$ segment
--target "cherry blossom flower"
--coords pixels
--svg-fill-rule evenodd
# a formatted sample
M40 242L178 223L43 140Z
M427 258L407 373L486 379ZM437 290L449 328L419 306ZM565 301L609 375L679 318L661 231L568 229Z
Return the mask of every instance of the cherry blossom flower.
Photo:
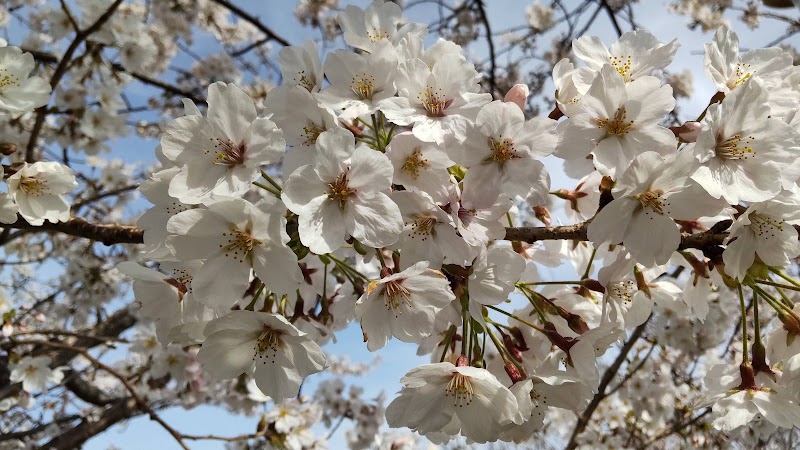
M473 264L472 273L469 278L469 313L476 320L483 323L482 305L496 305L505 301L510 293L515 290L515 285L519 280L526 266L524 258L507 247L493 247L481 253Z
M596 245L607 243L622 243L638 263L646 267L666 263L680 244L680 233L674 219L693 220L703 215L714 215L722 209L723 205L711 198L696 184L689 182L690 154L682 154L667 160L655 152L645 152L635 158L630 166L622 175L613 189L614 200L597 213L588 228L588 239ZM651 239L656 234L660 239Z
M34 56L28 52L23 53L20 48L12 46L0 46L0 117L5 114L16 117L47 104L50 98L51 86L47 81L37 76L29 76L35 65Z
M394 167L393 184L401 185L408 190L427 193L434 200L444 202L448 196L449 173L447 169L454 164L447 155L443 149L435 144L421 141L408 132L404 132L394 136L386 152Z
M448 264L466 265L477 255L470 246L462 237L458 235L452 217L435 204L426 195L403 191L394 193L391 198L399 206L405 225L398 241L394 246L399 250L403 264L409 265L423 261L427 261L432 269L439 269L443 263Z
M206 338L197 356L204 367L213 377L220 379L234 378L244 373L253 377L259 389L275 401L280 401L297 395L303 378L324 369L325 365L325 357L320 347L280 315L249 311L233 311L226 316L209 322L205 329Z
M751 204L732 225L727 246L722 255L726 274L739 280L743 280L749 268L753 265L756 256L764 263L770 266L785 266L793 259L800 256L800 244L797 231L791 224L800 218L800 203L796 196L784 191L781 195L768 201Z
M608 49L599 38L592 36L583 36L573 41L573 49L576 55L588 65L592 70L599 71L608 64L623 77L626 83L634 81L643 76L650 75L656 70L665 68L671 63L679 46L676 39L667 44L661 43L650 33L644 29L625 33Z
M299 230L301 242L313 252L319 254L329 253L342 246L349 235L367 245L377 248L390 245L396 241L402 229L403 223L399 208L383 191L388 190L391 184L393 168L387 156L364 145L355 146L353 135L344 129L332 129L320 135L316 143L317 151L313 163L299 168L288 178L282 192L282 198L288 208L299 216Z
M373 52L381 45L386 42L394 44L410 33L423 36L426 31L425 26L418 23L409 23L397 28L404 21L401 11L400 6L393 2L387 2L383 0L373 0L365 10L353 5L347 5L337 16L337 21L343 32L344 41L352 47L369 52Z
M691 177L715 198L723 197L729 204L736 204L742 201L763 201L776 196L782 187L782 168L790 165L796 159L791 152L800 150L800 135L780 119L770 117L767 91L759 79L753 79L728 95L722 104L710 105L705 119L706 125L691 149L700 163Z
M37 162L30 164L26 162L15 173L8 177L7 182L9 193L19 208L19 214L32 225L42 225L45 220L55 223L68 221L70 217L70 205L63 195L70 192L78 186L72 171L69 167L56 162Z
M674 153L677 142L673 132L657 124L676 106L670 85L662 85L656 77L642 76L627 84L611 65L605 65L581 100L581 113L572 116L558 127L560 138L556 152L559 157L566 159L577 159L586 157L590 152L594 155L594 165L602 174L617 178L636 156L644 151L654 151L663 155Z
M428 261L422 261L401 272L392 274L370 283L365 293L360 297L355 306L355 314L360 322L369 351L374 351L384 347L392 336L404 342L417 343L431 334L436 314L455 299L447 280L441 272L428 268Z
M358 54L345 50L338 50L328 55L324 63L324 73L331 84L317 94L317 98L328 107L337 112L342 120L352 120L360 116L374 113L377 109L380 101L394 96L396 92L395 85L398 64L396 52L390 44L386 43L375 48L373 53L365 54Z
M189 204L203 203L215 196L234 196L243 194L260 175L260 167L279 158L284 153L285 145L281 130L269 119L257 117L255 107L249 96L234 85L217 82L209 86L208 103L208 117L190 115L178 118L168 124L167 129L161 139L162 152L181 170L170 182L169 195Z
M281 49L278 56L278 63L280 68L284 86L298 86L306 90L311 93L317 93L320 89L324 78L323 71L323 67L315 44L311 41L306 41L303 46L286 46Z
M134 262L123 262L117 265L118 270L134 279L132 286L135 298L141 306L140 315L156 323L156 336L165 348L169 342L173 341L172 337L182 333L202 342L204 328L207 321L215 318L213 312L194 298L191 283L194 276L202 266L202 262L195 260L184 264L161 262L161 268L171 273L170 275L146 268ZM188 325L181 330L172 330L184 324Z
M726 23L716 30L713 42L705 44L705 55L704 66L706 73L716 85L718 91L727 94L745 83L752 78L757 77L766 82L781 78L783 70L792 66L792 56L778 47L753 49L739 55L739 37Z
M788 428L800 426L800 406L792 401L791 390L782 391L780 387L771 382L769 386L760 386L758 380L748 379L743 380L742 372L749 373L752 378L752 368L747 368L725 364L719 364L710 368L705 377L704 381L709 392L705 405L712 405L713 423L714 427L725 432L729 432L746 425L759 415L771 423L779 427Z
M246 200L237 198L218 201L203 209L194 209L182 212L172 217L167 224L167 230L171 235L167 240L167 245L181 262L205 258L205 262L193 277L192 286L194 294L199 301L220 312L227 310L242 296L250 283L250 268L266 285L267 289L277 295L293 295L299 286L301 275L296 256L287 246L289 238L285 230L285 220L282 216L283 207L278 200L267 198L254 205Z
M468 126L465 140L461 148L461 155L453 158L468 169L464 182L464 195L469 196L478 204L492 204L501 193L513 197L517 195L526 198L532 189L540 194L549 191L549 178L542 162L537 159L552 154L558 139L554 133L556 121L546 118L536 118L526 121L522 110L513 104L496 101L483 106L477 116L475 125ZM545 183L532 183L543 179Z
M16 364L12 366L9 380L13 383L21 382L23 390L30 393L45 389L49 386L61 383L64 376L63 372L63 368L59 367L54 369L50 367L52 361L49 356L42 356L30 357L26 356L19 360Z
M446 137L455 139L460 142L466 138L465 130L468 123L476 117L479 109L491 100L491 94L479 94L478 75L473 65L457 54L445 54L431 66L419 59L413 59L400 64L396 84L399 97L388 98L380 103L379 108L391 122L403 126L413 125L412 132L419 139L426 142L444 143Z
M316 141L320 134L330 129L340 127L334 112L324 106L311 94L294 86L283 85L270 91L264 103L265 108L272 113L271 119L282 131L287 144L292 147L286 154L282 162L281 170L285 178L289 176L294 170L303 165L310 164L316 151L315 147Z
M516 397L487 370L473 367L459 367L447 362L434 364L424 365L411 370L401 380L404 386L397 397L386 409L386 416L389 426L398 427L405 426L423 435L442 432L450 436L460 434L477 443L493 442L498 439L502 426L511 422L516 416L518 407Z

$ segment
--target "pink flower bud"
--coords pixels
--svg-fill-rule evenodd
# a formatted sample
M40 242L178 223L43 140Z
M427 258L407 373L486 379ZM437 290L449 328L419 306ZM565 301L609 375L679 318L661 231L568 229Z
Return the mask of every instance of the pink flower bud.
M681 142L691 143L696 141L699 135L703 128L703 126L701 123L693 121L689 121L678 127L673 127L672 129L675 134Z
M511 88L505 96L503 100L505 102L512 102L519 106L521 110L525 111L525 106L526 100L530 92L528 86L524 84L516 84Z

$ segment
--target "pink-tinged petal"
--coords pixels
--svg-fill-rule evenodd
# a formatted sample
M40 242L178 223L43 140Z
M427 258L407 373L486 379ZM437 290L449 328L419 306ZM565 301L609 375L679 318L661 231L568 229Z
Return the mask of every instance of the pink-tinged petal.
M657 264L666 264L673 252L679 248L681 238L679 229L673 220L668 216L659 214L649 208L644 208L643 210L635 214L629 225L623 244L631 253L638 262L645 267L651 267Z
M224 132L227 138L238 144L245 138L245 131L248 127L257 117L255 106L251 98L239 88L232 84L226 84L222 82L215 82L208 87L208 120Z
M387 195L379 191L371 195L358 197L349 202L345 211L345 221L347 229L353 237L368 246L377 248L387 246L396 242L403 228L403 220L399 208Z
M755 260L756 248L756 240L752 233L746 233L738 236L738 238L728 244L722 255L725 266L725 272L731 277L739 280L743 280L748 270L752 265Z
M391 186L394 169L390 160L386 155L370 148L363 144L355 149L351 158L351 167L348 173L348 186L360 192L371 192L388 190Z
M300 167L289 176L285 183L281 194L281 198L288 209L297 214L302 215L316 201L321 198L327 199L328 195L328 188L327 184L318 178L317 173L311 165L306 165Z
M219 379L229 379L234 378L244 373L251 373L255 351L255 337L250 330L240 330L228 329L214 333L207 338L196 356L207 372L213 377Z
M301 242L316 254L324 254L332 252L344 244L347 237L344 214L337 201L330 200L325 196L320 196L310 202L299 216L298 226ZM346 209L350 209L350 205L346 205Z
M626 234L634 212L639 205L637 200L630 198L620 198L613 201L607 205L597 214L589 225L587 231L588 239L597 246L604 243L613 244L618 244L622 242Z

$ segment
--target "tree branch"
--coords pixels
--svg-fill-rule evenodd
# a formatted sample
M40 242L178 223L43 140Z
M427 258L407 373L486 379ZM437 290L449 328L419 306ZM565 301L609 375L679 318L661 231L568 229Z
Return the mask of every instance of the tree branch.
M497 65L495 49L491 28L485 8L482 0L476 0L476 5L486 32L486 38L489 50L490 64L489 82L490 88L490 92L493 98L497 88L496 77L496 73Z
M123 0L116 0L94 23L84 30L78 33L62 57L50 80L50 86L54 90L68 69L69 64L75 51L89 36L100 29L112 16L117 9L122 4ZM26 149L25 159L28 163L36 161L33 153L47 113L47 104L36 109L37 113L35 121Z
M611 366L605 371L598 387L598 391L588 406L580 416L571 436L570 440L564 450L574 450L578 445L577 438L585 429L591 419L591 417L601 402L607 397L606 390L608 386L619 370L623 363L626 359L628 354L638 340L642 335L651 318L648 318L645 322L637 327L625 343Z
M39 226L32 225L22 218L19 218L15 223L3 226L6 228L13 228L34 231L54 231L74 236L81 237L100 242L106 245L121 244L119 243L139 244L143 243L143 230L137 228L133 226L116 224L94 224L80 218L72 218L65 222L52 223L47 221Z
M290 46L291 44L285 39L278 35L268 27L261 22L258 18L248 13L236 5L227 0L213 0L218 4L226 8L239 17L250 23L263 33L269 38L284 46Z

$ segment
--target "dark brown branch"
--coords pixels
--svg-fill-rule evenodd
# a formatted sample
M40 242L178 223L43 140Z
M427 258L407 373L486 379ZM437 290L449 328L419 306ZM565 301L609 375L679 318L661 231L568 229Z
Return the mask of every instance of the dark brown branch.
M118 402L112 406L102 411L102 413L93 419L86 418L78 425L57 436L40 448L62 450L80 448L86 441L117 423L142 413L134 398L127 398Z
M602 5L607 12L610 20L618 36L622 36L623 32L617 20L616 16L616 12L609 4L606 0L601 0Z
M170 84L164 81L149 77L140 73L127 71L120 63L115 63L110 66L116 72L121 73L125 73L144 84L155 87L174 95L188 98L197 104L205 105L206 101L193 93ZM22 50L32 54L36 60L43 63L54 64L58 62L58 58L54 55L33 49L22 48Z
M496 77L497 64L496 57L495 48L490 25L486 11L482 0L476 0L476 5L486 32L486 38L489 50L490 64L489 80L490 90L489 90L493 97L497 88Z
M261 22L258 18L248 13L228 0L213 0L218 4L226 8L239 17L250 23L263 33L269 38L284 46L292 45L287 40L278 35L268 27Z
M122 4L123 0L116 0L92 25L77 34L64 54L54 72L50 80L50 86L54 91L61 79L65 74L76 50L90 35L97 31L109 20L120 5ZM34 162L34 150L40 133L43 126L45 117L47 112L47 104L36 109L37 113L36 118L26 149L25 159L29 162Z
M80 373L69 371L65 376L64 386L68 389L78 398L88 403L98 406L106 406L118 401L120 399L109 396L96 386L84 379Z
M123 243L136 244L143 243L143 230L137 228L133 226L114 224L94 224L80 218L73 218L65 222L52 223L47 221L43 224L39 226L32 225L20 217L16 222L4 227L36 231L54 231L74 236L81 237L100 242L106 245L110 245Z
M574 450L578 445L577 439L587 426L593 414L599 405L607 396L606 389L618 372L630 351L642 335L651 318L648 318L645 322L637 327L625 343L614 361L611 365L604 373L599 384L597 393L579 418L574 429L571 437L564 450Z

